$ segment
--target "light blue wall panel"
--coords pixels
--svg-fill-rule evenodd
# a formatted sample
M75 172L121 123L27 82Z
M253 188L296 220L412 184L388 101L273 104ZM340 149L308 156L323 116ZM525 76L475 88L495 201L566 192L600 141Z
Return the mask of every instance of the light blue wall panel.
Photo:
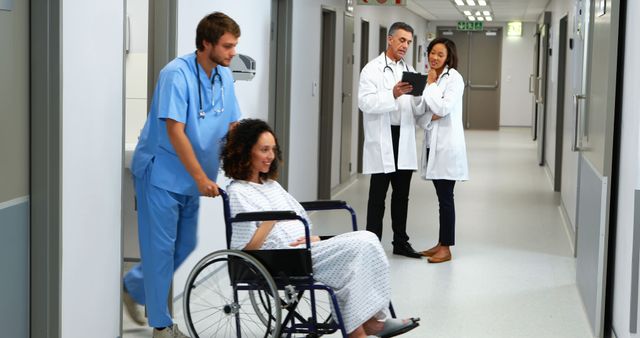
M28 320L29 316L28 309L29 300L28 296L29 288L28 272L29 268L28 249L29 237L29 202L25 202L0 210L0 315L1 337L28 337Z

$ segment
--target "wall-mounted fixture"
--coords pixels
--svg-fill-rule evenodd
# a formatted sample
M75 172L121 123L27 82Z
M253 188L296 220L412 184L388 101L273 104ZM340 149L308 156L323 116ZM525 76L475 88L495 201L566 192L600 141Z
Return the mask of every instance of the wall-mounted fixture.
M516 22L508 22L507 25L507 36L522 36L522 22L514 21Z
M230 66L235 81L240 80L244 80L249 81L255 76L256 72L256 63L254 59L248 56L241 54L237 54L232 60Z

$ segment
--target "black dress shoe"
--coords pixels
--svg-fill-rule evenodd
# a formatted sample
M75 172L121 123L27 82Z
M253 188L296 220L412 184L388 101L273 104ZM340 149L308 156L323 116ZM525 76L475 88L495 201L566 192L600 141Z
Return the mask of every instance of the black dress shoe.
M400 255L412 258L420 258L423 256L422 255L414 250L408 242L398 245L394 245L393 252L393 254Z

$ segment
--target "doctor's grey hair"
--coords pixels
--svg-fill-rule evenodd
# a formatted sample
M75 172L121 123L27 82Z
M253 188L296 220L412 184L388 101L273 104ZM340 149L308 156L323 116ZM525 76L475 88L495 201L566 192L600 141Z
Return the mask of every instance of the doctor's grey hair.
M402 22L396 22L391 25L391 26L388 33L388 36L393 36L395 32L399 29L401 29L411 33L413 36L414 32L414 31L412 27L406 23Z

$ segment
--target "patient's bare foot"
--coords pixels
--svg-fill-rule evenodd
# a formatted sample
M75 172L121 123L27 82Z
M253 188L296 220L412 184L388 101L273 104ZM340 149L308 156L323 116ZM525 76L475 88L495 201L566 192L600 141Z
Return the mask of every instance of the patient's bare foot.
M374 335L379 332L384 328L384 323L374 317L363 323L363 325L362 326L366 334L366 335L371 336L369 335Z

